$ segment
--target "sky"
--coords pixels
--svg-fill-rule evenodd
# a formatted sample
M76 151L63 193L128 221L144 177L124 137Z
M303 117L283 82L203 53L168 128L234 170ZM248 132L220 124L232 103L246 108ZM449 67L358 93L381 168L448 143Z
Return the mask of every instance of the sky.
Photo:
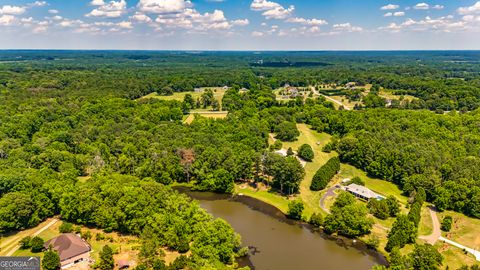
M0 0L0 49L100 49L137 50L480 50L480 1L474 0L332 0L44 0Z

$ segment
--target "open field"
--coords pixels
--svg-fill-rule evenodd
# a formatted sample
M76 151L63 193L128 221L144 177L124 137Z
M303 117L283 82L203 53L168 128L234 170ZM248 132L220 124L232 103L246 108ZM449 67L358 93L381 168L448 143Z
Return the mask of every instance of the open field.
M465 253L465 252L458 248L442 242L438 241L435 246L440 253L444 256L443 265L442 269L458 269L464 265L471 265L478 264L473 255L469 253Z
M18 247L19 241L23 238L28 236L32 236L40 231L46 227L55 220L53 219L48 219L35 227L25 230L17 232L4 235L0 238L0 256L4 256L11 255ZM59 226L57 222L49 227L49 228L42 231L39 235L41 238L46 237L55 236L55 234L49 229L55 226Z
M217 119L223 119L227 117L228 113L229 112L223 111L217 112L207 111L197 110L193 110L195 111L191 111L189 115L184 118L183 123L190 124L194 121L196 115L197 115L208 118Z
M480 251L480 219L471 218L466 216L462 214L451 211L445 211L437 214L440 222L442 221L444 217L448 215L453 217L453 221L452 228L450 232L442 232L442 236L459 243L467 247L475 249Z
M154 98L164 100L170 100L183 101L186 94L191 94L194 100L196 100L201 97L205 90L211 89L212 90L214 94L214 98L218 100L221 105L221 102L226 91L226 90L220 87L206 87L204 88L200 88L203 92L174 92L173 95L158 95L158 93L154 92L140 98L141 99L150 98Z
M419 99L415 97L410 95L396 95L389 91L385 90L381 90L378 95L387 99L394 100L400 100L402 96L404 101L405 100L411 101L417 99Z
M300 131L300 135L297 141L293 142L283 142L283 148L287 150L290 146L296 152L300 146L304 144L308 144L313 148L315 156L313 162L307 162L305 169L305 177L300 186L300 198L304 201L306 208L304 213L308 217L315 212L323 212L318 204L321 196L321 192L315 192L310 190L310 187L312 179L317 170L323 165L332 157L336 155L335 153L325 153L320 150L330 141L331 137L330 135L323 133L319 133L311 129L305 124L298 124L297 127Z
M252 197L272 205L276 207L284 213L287 213L288 207L289 199L276 193L261 189L257 190L247 185L243 184L244 185L236 185L235 193L240 194Z
M361 102L359 101L350 101L344 96L328 96L327 99L332 99L338 102L334 102L334 106L338 109L340 106L341 105L337 103L341 103L347 110L352 110L356 104L361 104Z

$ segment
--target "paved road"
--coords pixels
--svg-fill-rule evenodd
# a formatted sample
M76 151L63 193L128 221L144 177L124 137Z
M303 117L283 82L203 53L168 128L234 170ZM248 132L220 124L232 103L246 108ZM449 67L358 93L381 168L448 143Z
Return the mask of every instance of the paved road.
M43 227L38 230L31 235L31 237L33 237L37 236L41 233L46 230L51 226L57 222L58 220L54 218L47 224ZM18 243L19 242L17 242L14 247L10 249L6 256L12 256L20 247ZM17 238L16 240L22 240Z
M449 244L457 247L470 253L474 255L477 261L480 261L480 251L475 250L464 246L460 244L443 237L439 237L439 240Z
M329 209L325 207L325 201L328 197L332 197L336 196L336 193L334 191L338 188L335 186L332 187L326 190L326 192L321 198L319 204L320 202L320 206L326 213L330 213L330 211Z
M432 245L434 245L441 236L441 232L440 223L438 218L436 209L432 206L428 206L429 210L430 216L432 220L432 226L433 224L432 232L430 235L424 236L420 236L419 238L426 241L428 243Z
M439 220L437 216L437 212L435 208L431 205L429 208L430 215L432 219L433 229L433 233L427 236L420 236L419 238L424 240L428 243L433 245L434 244L439 240L466 251L474 255L477 261L480 261L480 251L469 248L458 243L441 236L441 229Z

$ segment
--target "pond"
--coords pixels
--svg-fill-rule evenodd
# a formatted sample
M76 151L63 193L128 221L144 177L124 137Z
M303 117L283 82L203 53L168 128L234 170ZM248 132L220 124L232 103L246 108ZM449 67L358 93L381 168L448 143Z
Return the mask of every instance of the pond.
M247 265L256 270L288 270L297 269L301 270L318 269L326 270L331 269L370 269L376 264L385 264L384 258L377 253L367 250L361 242L342 238L333 238L313 229L308 225L286 219L284 215L277 208L255 199L244 196L231 197L212 193L194 192L182 190L195 199L199 200L202 207L214 216L226 220L242 237L242 245L250 247L250 256L239 262L243 265Z

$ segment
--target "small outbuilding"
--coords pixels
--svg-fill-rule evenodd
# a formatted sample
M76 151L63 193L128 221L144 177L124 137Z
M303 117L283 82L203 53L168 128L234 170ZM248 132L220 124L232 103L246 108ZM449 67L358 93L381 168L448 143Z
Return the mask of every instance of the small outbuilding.
M63 269L70 267L77 263L85 261L89 261L91 248L89 244L76 234L70 233L66 233L59 236L49 240L44 244L44 248L47 249L50 247L54 250L59 254L61 267Z

